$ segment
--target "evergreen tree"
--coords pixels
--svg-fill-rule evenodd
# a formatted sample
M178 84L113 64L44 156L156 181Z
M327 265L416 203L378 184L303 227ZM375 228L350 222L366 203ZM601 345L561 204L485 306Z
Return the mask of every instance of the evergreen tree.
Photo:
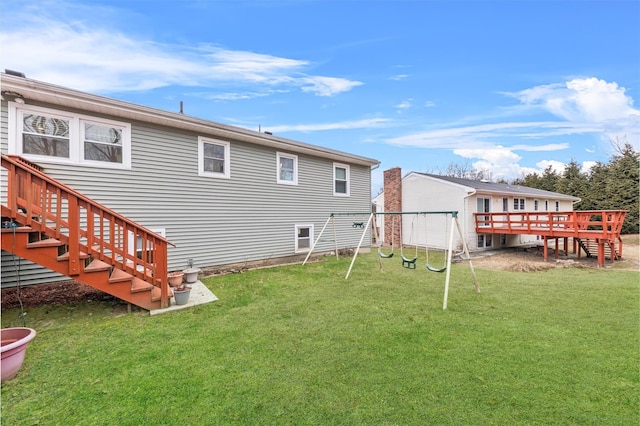
M553 170L552 166L548 166L544 171L543 175L540 177L538 189L542 189L547 191L558 192L556 188L561 177L558 173Z
M610 163L609 170L609 179L607 191L607 195L612 209L621 210L628 210L623 229L623 233L638 233L640 230L639 215L640 217L640 156L628 142L622 146L617 146L618 150L618 154L613 157Z
M586 174L581 171L581 167L573 158L566 166L564 171L557 183L555 188L555 192L575 196L584 199L588 191L588 178ZM581 207L582 201L576 205L576 209L582 209Z

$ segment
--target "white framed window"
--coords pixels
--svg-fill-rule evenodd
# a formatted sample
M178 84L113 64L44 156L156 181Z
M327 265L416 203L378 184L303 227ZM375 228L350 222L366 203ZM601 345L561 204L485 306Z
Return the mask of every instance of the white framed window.
M555 201L555 210L556 212L560 211L560 205L559 201Z
M198 171L200 176L207 176L230 179L230 143L225 141L199 137L198 142Z
M539 200L534 200L534 211L538 211L539 209Z
M295 225L295 252L306 252L310 250L314 240L314 225L307 225L300 224L302 225Z
M289 154L278 152L277 155L277 183L280 184L297 185L298 181L298 159L297 155Z
M30 160L53 163L84 164L106 168L131 169L131 124L46 108L9 102L9 153L21 155Z
M548 211L549 209L549 201L547 200L545 200L545 211Z
M514 198L514 202L513 207L514 205L514 210L525 210L525 199L523 198Z
M334 163L333 168L334 194L336 196L350 196L350 166L348 165L338 163Z
M477 248L488 248L492 247L492 234L478 234L477 237Z
M502 199L503 208L503 212L508 212L509 210L509 199L505 197L505 198Z
M128 233L128 253L134 255L134 251L137 258L142 259L143 255L143 244L142 237L139 236L134 239L134 234L130 230ZM149 230L155 233L164 238L166 237L166 228L149 228ZM154 263L154 259L152 258L153 252L149 251L147 261L150 263ZM152 246L147 242L147 250L151 250Z

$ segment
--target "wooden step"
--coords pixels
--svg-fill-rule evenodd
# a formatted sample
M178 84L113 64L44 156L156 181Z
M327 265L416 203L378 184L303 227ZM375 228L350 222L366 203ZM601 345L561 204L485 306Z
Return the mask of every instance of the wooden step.
M56 239L50 238L51 239L46 239L33 242L27 243L26 247L30 249L34 249L48 247L58 247L63 245L64 244L60 241Z
M150 291L155 288L153 285L139 278L135 277L133 277L131 284L131 293L138 293L148 291Z
M63 254L58 256L57 259L59 261L68 261L69 259L69 252L67 252ZM85 259L89 258L89 255L86 253L81 251L79 254L79 258L81 259Z
M26 233L35 232L32 227L26 226L19 226L16 228L1 228L1 230L2 234L6 234L21 233Z
M108 271L112 270L111 269L111 265L105 262L101 261L97 259L93 259L89 265L85 266L84 271L87 272Z
M154 287L151 291L151 300L154 302L159 302L161 299L161 289L158 287ZM169 298L173 297L173 292L171 288L169 288L168 291L168 296Z
M109 279L109 283L112 284L126 282L131 281L133 277L134 276L122 270L115 268L114 268L111 274Z

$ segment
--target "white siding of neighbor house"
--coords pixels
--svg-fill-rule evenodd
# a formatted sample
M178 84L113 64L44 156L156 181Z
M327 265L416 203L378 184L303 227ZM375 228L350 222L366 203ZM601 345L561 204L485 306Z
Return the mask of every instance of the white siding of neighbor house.
M458 219L463 235L470 250L475 251L479 250L477 241L478 235L475 231L475 222L474 215L477 211L477 198L490 198L490 212L503 212L503 197L509 198L509 212L515 212L513 205L513 198L525 198L525 212L534 211L534 199L539 201L539 211L544 213L545 201L548 201L549 211L555 211L555 202L559 201L559 211L573 211L573 202L568 199L547 198L533 197L525 195L503 194L476 192L473 188L423 175L410 173L403 180L403 211L458 211ZM421 247L427 245L431 248L443 249L448 247L448 236L452 228L451 215L446 222L443 215L405 215L403 221L403 243L409 245L417 244ZM537 244L539 240L536 235L506 235L506 244L501 245L501 237L495 233L492 237L492 248ZM453 246L454 250L462 250L462 241L458 236L457 230L454 230L454 237ZM413 221L413 234L411 231Z
M191 258L195 266L204 267L290 256L295 254L295 225L313 224L316 238L330 213L341 211L370 211L370 167L350 164L350 197L333 196L333 161L291 151L298 156L298 185L277 184L276 154L284 150L230 140L230 179L198 175L198 136L217 139L213 136L131 121L132 143L131 171L39 162L46 173L123 215L150 229L164 229L166 238L177 246L169 248L169 270L184 269ZM356 246L362 233L352 226L353 218L338 218L337 222L337 239L340 247ZM51 281L42 276L42 269L23 260L21 278L27 283ZM11 284L12 257L3 252L2 272ZM6 105L2 104L2 152L7 153ZM315 251L333 250L335 243L324 238ZM7 184L2 187L4 200ZM341 163L349 164L347 156ZM52 272L47 277L55 278Z
M403 206L403 211L416 212L459 211L461 228L463 227L464 199L466 192L464 187L424 176L409 174L403 180L402 192ZM448 235L452 228L451 215L434 214L426 215L403 215L403 243L413 245L417 244L421 247L427 245L431 248L443 249L448 247ZM455 231L454 247L462 242L457 242L457 231ZM413 224L413 234L411 229Z

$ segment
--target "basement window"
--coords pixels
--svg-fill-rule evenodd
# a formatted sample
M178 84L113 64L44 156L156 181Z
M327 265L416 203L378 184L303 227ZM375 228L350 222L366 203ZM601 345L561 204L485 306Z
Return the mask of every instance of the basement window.
M295 231L296 235L295 242L295 252L306 252L310 250L313 243L314 233L314 225L295 225Z

